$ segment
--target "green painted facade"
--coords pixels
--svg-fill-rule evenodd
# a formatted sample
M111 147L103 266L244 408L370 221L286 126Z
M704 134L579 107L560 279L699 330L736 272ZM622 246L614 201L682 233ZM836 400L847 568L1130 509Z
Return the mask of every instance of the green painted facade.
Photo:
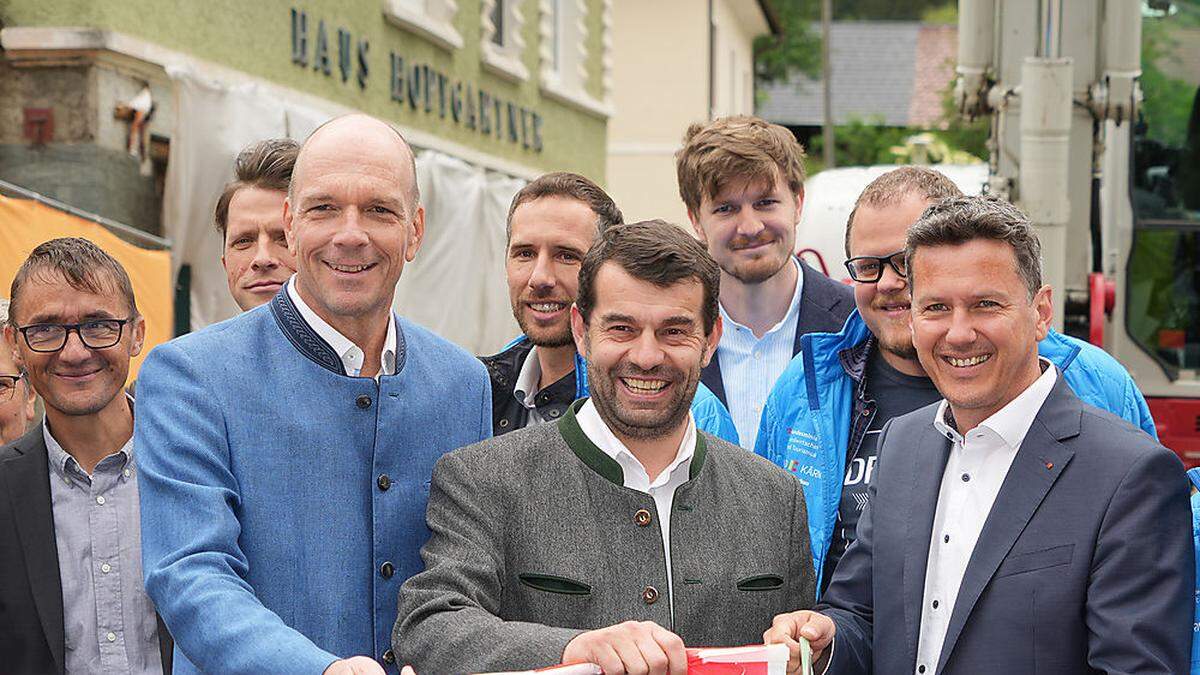
M480 61L481 0L459 0L454 23L465 46L451 52L385 19L383 0L117 0L0 0L0 25L7 27L88 27L116 31L345 105L534 169L575 171L602 181L605 173L607 119L541 95L539 83L539 0L521 0L525 46L522 59L531 76L519 84L489 73ZM444 75L448 85L462 81L464 88L502 99L505 118L508 103L528 111L526 137L530 136L534 112L540 121L541 151L510 140L506 129L489 135L440 113L436 97L431 111L392 98L392 54L403 58L406 65L419 64ZM598 101L602 95L602 0L587 0L588 10L588 93ZM308 66L293 63L292 10L303 12L307 16ZM330 75L314 67L319 27L323 23L328 41ZM339 29L349 33L350 76L344 81L339 66ZM365 86L359 86L357 44L367 41Z

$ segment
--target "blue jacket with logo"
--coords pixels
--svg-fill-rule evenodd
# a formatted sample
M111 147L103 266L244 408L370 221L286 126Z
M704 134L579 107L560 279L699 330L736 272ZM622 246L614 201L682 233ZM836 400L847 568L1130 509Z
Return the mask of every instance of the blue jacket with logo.
M818 580L818 586L837 520L853 420L863 416L865 401L855 388L865 366L865 345L874 338L856 309L838 333L814 333L803 336L801 349L779 378L764 406L755 452L798 476L803 485L808 513L811 544ZM1060 368L1073 391L1083 402L1112 412L1157 438L1155 428L1146 402L1122 365L1100 348L1077 339L1051 331L1039 344L1039 353ZM846 367L859 369L853 376ZM861 441L862 434L857 432L855 443Z
M735 445L739 444L737 429L727 408L708 387L701 382L698 386L692 401L691 410L697 429L718 437ZM576 399L589 396L589 390L586 363L582 356L576 353L575 364ZM508 349L528 337L520 335L503 348Z

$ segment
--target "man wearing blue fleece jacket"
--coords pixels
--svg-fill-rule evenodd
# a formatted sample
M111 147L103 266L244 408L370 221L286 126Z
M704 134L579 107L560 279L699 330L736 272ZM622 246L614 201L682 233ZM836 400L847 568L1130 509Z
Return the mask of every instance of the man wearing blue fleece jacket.
M471 355L390 311L404 263L413 261L425 230L411 149L394 129L373 118L353 114L324 124L305 142L296 163L283 216L290 251L296 256L297 272L268 304L156 348L141 367L135 437L141 485L144 572L147 591L176 639L175 673L298 673L335 675L397 672L390 641L400 583L422 568L418 550L429 536L424 515L433 465L445 452L491 437L490 393L484 368Z
M962 194L947 177L929 168L903 167L877 177L858 198L847 225L847 269L854 280L856 309L839 333L813 333L802 338L802 349L778 380L765 405L754 451L799 476L805 488L812 549L821 593L825 589L840 558L854 540L858 518L867 502L876 459L878 434L887 421L942 399L918 361L909 329L909 294L903 267L906 232L930 203ZM1086 403L1108 410L1156 437L1147 404L1124 368L1103 350L1052 330L1039 344L1039 353L1059 367L1076 395Z

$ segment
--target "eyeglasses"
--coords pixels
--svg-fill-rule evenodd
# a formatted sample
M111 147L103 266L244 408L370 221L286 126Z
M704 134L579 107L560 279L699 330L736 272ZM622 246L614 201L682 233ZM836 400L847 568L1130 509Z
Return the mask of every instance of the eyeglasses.
M76 332L85 347L95 350L112 347L120 341L124 325L130 322L132 318L124 319L99 319L76 324L35 324L17 328L30 349L36 352L49 353L60 351L65 345L69 332Z
M4 401L11 400L17 384L24 376L23 374L9 375L11 374L0 374L0 401Z
M906 251L902 250L885 256L858 256L847 260L845 264L850 276L854 281L862 283L876 283L881 279L885 268L885 264L891 267L899 277L906 278L905 258L903 257Z

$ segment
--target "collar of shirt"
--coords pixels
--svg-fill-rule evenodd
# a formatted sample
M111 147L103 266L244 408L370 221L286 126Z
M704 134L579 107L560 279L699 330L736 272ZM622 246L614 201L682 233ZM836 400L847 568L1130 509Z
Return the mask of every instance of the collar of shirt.
M532 410L536 409L535 401L542 372L537 355L538 349L536 345L530 349L520 370L515 385L513 395L526 408Z
M1015 398L995 413L979 424L979 429L990 432L1003 441L1008 448L1014 450L1019 448L1035 417L1052 390L1057 378L1056 367L1045 358L1039 357L1039 363L1043 370L1039 378ZM964 445L964 436L947 421L950 415L948 402L944 399L939 405L934 420L934 425L938 432L956 444Z
M762 338L755 338L749 329L731 318L726 311L722 303L718 302L719 311L725 326L722 342L731 334L737 334L743 332L753 340L765 339L769 335L782 329L789 323L794 323L798 318L802 295L803 283L803 270L795 256L791 256L791 261L797 272L797 279L793 295L787 311L782 319L767 331Z
M64 480L74 480L91 483L91 476L81 468L73 456L69 454L53 436L49 428L47 419L43 417L42 427L43 438L47 448L49 463L54 473ZM115 461L117 470L127 467L132 456L133 448L133 439L132 434L122 447L116 452L104 458L96 465L97 470L102 465ZM132 405L133 397L126 395Z
M307 305L296 291L294 281L296 277L294 273L286 285L287 293L306 323L339 355L346 373L351 376L357 377L361 371L364 360L364 354L362 349L326 322ZM382 375L395 375L397 335L394 318L389 315L388 328L380 360L381 368L375 379Z
M589 397L575 416L583 432L600 450L620 464L624 471L623 483L625 487L645 492L667 484L679 471L686 475L689 469L697 440L697 433L694 420L689 410L686 430L674 461L651 482L643 465L615 435L603 420Z

